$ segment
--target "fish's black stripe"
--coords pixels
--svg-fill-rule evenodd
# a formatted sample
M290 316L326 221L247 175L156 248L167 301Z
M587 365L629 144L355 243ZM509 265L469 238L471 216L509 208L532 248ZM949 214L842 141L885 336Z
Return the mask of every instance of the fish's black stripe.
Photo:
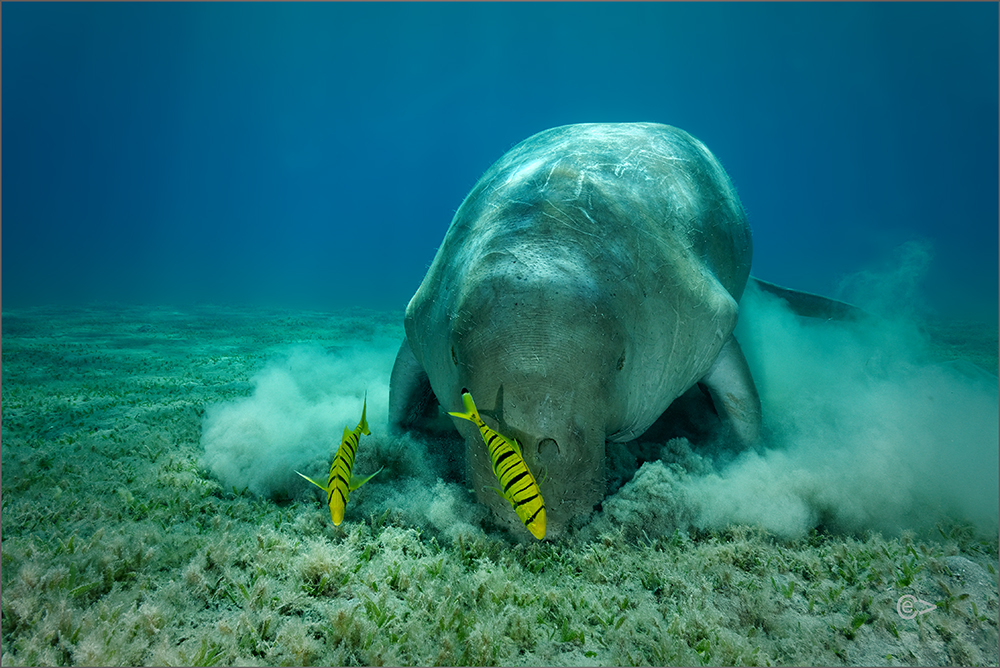
M526 468L520 461L515 461L502 470L495 470L498 479L502 484L506 484L509 479Z
M526 526L531 524L536 518L540 512L544 511L545 508L544 503L533 515L524 522Z
M515 501L515 508L517 506L526 504L535 499L540 497L540 494L536 493L529 498L519 501Z
M494 469L498 468L507 458L515 454L512 450L508 450L498 455L494 459Z
M504 494L507 495L511 487L520 480L529 474L527 470L525 470L518 474L505 485L504 490Z
M512 448L507 447L505 443L501 443L501 444L494 448L489 448L489 452L491 459L495 461L506 453L512 451Z
M501 471L499 467L495 467L495 472L499 480L502 482L507 478L522 469L527 470L527 469L522 460L515 458L509 465Z
M328 482L328 486L332 484L335 479L345 479L349 480L351 476L351 466L346 467L342 466L331 470Z
M337 492L341 499L344 506L345 505L346 507L347 500L346 495L345 497L344 493L339 489L334 490ZM332 492L331 494L331 504L332 502Z
M511 498L516 499L521 495L525 494L530 493L535 489L535 485L533 481L529 478L528 480L524 481L524 485L518 489L511 490Z
M499 465L500 462L508 458L511 454L515 454L512 449L501 447L490 451L490 456L495 468Z

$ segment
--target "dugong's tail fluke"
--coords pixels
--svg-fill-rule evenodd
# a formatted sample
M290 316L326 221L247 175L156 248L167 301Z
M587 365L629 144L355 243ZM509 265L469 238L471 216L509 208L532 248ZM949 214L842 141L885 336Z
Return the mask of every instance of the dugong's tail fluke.
M793 312L800 316L826 319L843 320L860 320L868 314L860 308L844 302L814 294L782 287L755 277L750 277L750 283L754 284L760 289L785 301Z

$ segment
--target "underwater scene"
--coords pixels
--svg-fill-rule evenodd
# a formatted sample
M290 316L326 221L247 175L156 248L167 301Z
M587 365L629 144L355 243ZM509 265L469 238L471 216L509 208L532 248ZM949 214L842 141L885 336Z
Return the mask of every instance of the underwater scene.
M3 127L0 457L2 665L613 665L999 665L1000 385L998 378L998 10L989 3L4 3L2 29Z

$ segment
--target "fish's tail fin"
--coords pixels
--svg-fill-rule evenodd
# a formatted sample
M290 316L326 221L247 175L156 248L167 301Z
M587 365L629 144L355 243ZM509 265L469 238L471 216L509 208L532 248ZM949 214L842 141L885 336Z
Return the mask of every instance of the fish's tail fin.
M360 433L366 435L370 435L369 426L366 419L366 406L367 392L366 392L363 406L363 410L360 422L359 421L358 429L361 429Z
M463 388L462 393L462 398L465 409L465 412L449 412L450 415L462 418L477 423L482 421L479 415L475 404L467 388Z
M320 484L315 481L307 476L302 474L297 471L294 471L299 475L313 484L325 491L329 493L329 487Z

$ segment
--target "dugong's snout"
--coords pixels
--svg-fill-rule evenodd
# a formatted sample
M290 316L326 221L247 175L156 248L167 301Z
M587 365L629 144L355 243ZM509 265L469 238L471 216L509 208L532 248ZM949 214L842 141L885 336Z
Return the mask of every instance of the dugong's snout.
M539 485L547 509L547 539L559 538L575 517L587 517L606 492L605 443L609 427L616 427L614 398L624 338L621 325L594 307L594 296L566 287L549 277L544 286L503 276L482 284L466 298L451 325L449 352L455 373L455 386L470 388L487 426L518 442L524 460ZM481 436L472 424L457 424L465 439L469 472L480 501L492 508L497 519L509 525L513 534L526 534L507 502L493 491L497 483Z

